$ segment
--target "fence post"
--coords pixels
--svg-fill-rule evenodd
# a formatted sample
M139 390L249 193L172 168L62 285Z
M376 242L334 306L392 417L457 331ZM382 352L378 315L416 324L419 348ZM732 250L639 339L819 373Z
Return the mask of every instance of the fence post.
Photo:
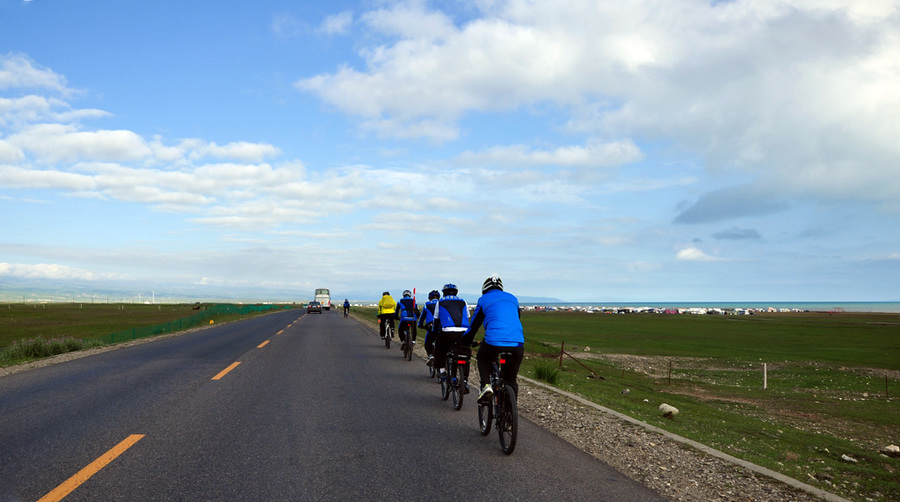
M763 390L767 390L767 363L763 363Z
M561 369L563 357L564 352L564 348L565 342L563 341L561 345L561 348L559 356L559 366Z

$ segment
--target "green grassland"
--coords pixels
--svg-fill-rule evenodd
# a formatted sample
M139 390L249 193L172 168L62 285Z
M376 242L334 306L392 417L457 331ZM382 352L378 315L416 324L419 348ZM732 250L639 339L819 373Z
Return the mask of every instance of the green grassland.
M212 322L221 323L267 312L274 306L175 304L138 304L50 303L44 304L0 304L0 366L21 363L40 357L112 343L180 331Z
M816 313L765 314L752 316L703 316L646 314L608 315L577 312L525 312L522 319L525 328L527 357L521 373L533 377L551 362L558 368L555 385L654 425L854 500L900 500L900 460L879 454L882 447L900 442L900 314ZM657 408L663 401L681 410L672 420L663 417ZM767 368L767 388L763 390L763 362ZM567 355L559 356L564 342ZM602 377L593 379L590 370Z

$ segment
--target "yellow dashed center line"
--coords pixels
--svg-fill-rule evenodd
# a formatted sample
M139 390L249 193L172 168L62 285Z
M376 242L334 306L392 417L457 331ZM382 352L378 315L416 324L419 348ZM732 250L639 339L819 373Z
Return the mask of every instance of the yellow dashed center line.
M276 333L276 334L280 335L281 334L285 331L283 330L281 330Z
M144 437L142 434L134 434L124 440L100 457L43 497L37 502L55 502L61 500L83 483Z
M218 380L225 376L225 375L236 367L240 364L242 363L239 362L234 362L211 379L214 380Z
M264 341L264 342L257 346L257 348L262 348L267 345L270 341L268 340Z

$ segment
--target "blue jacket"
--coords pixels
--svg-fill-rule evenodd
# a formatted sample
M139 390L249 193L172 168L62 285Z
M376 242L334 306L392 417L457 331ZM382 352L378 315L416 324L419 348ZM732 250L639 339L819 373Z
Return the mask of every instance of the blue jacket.
M415 299L411 297L405 297L397 302L396 318L402 321L415 321L418 314L418 309L415 304Z
M485 328L484 340L487 344L504 347L522 346L524 342L524 331L520 319L519 304L517 298L513 295L498 289L490 290L479 298L473 316L471 325L463 339L465 343L471 344L477 331L483 323Z
M468 309L466 302L462 299L456 296L445 296L439 300L439 310L438 319L441 331L461 332L465 332L469 326Z
M424 306L422 310L419 318L418 325L420 328L424 328L430 323L434 323L434 311L435 305L438 300L429 300Z

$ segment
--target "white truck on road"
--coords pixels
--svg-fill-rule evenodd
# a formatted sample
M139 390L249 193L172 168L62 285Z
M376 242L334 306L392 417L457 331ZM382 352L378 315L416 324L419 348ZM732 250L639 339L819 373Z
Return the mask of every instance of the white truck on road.
M323 288L319 288L315 290L315 301L318 301L325 310L330 310L331 304L330 293L328 289Z

